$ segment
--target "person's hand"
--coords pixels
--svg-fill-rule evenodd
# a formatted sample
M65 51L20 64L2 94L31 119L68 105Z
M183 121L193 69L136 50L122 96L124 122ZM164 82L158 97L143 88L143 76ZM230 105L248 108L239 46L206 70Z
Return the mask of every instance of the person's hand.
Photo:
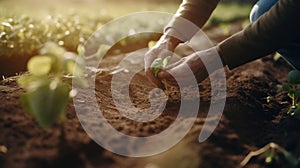
M145 72L147 77L157 86L161 88L163 88L163 85L153 73L150 69L151 67L151 65L155 59L160 58L164 59L165 58L169 56L172 56L175 49L179 43L179 41L172 37L167 35L163 35L160 39L156 44L156 45L149 50L145 55L144 61L145 63Z
M168 66L165 71L161 71L158 73L158 77L161 81L165 81L169 84L171 85L178 86L179 83L176 81L180 81L180 83L184 85L189 85L192 81L196 79L198 83L204 80L209 75L206 69L206 66L210 68L211 71L214 71L223 67L224 66L221 61L217 51L215 47L213 48L202 51L196 52L188 56L181 59L177 62ZM205 61L205 66L204 64ZM192 72L193 74L190 73Z

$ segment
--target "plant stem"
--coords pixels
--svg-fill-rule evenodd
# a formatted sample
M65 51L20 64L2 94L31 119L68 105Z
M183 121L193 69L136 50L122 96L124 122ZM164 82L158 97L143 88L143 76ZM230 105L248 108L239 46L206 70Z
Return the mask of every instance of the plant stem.
M292 107L296 107L295 94L294 92L291 96L292 98ZM292 85L293 91L297 90L295 89L295 85Z
M261 148L256 151L251 151L240 164L241 168L242 167L246 166L251 159L252 157L260 155L267 151L271 149L271 150L275 150L275 149L284 154L288 153L285 149L278 145L272 142L270 143L265 146Z

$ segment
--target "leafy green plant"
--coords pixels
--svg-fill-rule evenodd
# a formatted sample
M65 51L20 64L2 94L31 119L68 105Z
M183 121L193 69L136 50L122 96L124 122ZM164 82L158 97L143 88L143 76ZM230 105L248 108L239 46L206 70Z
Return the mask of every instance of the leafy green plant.
M44 128L49 128L56 122L58 118L63 121L65 117L65 109L70 99L71 98L76 95L76 90L71 90L71 84L72 80L82 86L87 86L87 83L83 77L84 70L83 68L84 62L82 58L73 53L65 51L62 47L58 46L56 43L48 42L40 51L40 55L32 57L27 64L29 74L20 77L17 82L20 86L24 88L26 92L19 98L24 108L29 114L34 116L39 124Z
M265 154L265 161L267 164L271 164L273 161L278 160L279 160L279 158L278 154L283 154L284 157L287 162L288 165L287 166L292 168L296 168L300 163L300 158L296 158L289 152L282 147L275 143L272 142L261 148L256 151L251 151L240 164L241 168L242 167L246 166L253 157Z
M300 71L294 70L293 70L289 72L287 77L288 83L284 83L283 85L279 87L279 91L286 91L288 95L291 99L292 100L290 109L289 109L287 113L292 116L294 116L298 119L300 119L300 104L299 100L300 96Z
M159 71L161 70L165 70L166 67L171 57L172 56L169 56L165 58L164 59L160 58L155 59L152 63L150 67L150 69L154 74L156 78L157 76Z
M164 86L164 91L166 95L169 102L177 103L180 102L181 98L181 94L180 89L178 86L173 86L168 84L166 80L163 80L161 81ZM160 70L165 70L168 63L171 57L172 56L169 56L163 59L159 58L155 59L151 65L151 70L155 76L156 78Z
M150 69L153 73L156 78L160 70L165 70L166 67L168 63L171 58L171 56L167 56L166 58L162 59L163 58L158 58L153 61L150 67ZM164 85L166 91L168 91L168 88L169 86L166 80L163 80L162 82Z

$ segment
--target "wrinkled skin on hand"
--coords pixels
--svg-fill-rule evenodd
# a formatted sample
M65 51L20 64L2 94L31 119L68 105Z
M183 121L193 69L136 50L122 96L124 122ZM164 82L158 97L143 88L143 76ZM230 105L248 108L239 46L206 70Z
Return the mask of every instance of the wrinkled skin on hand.
M196 79L198 83L199 83L209 76L207 71L206 66L210 67L210 69L214 71L224 67L224 65L220 62L220 58L216 49L216 47L214 47L203 51L199 51L181 59L177 62L168 66L166 70L158 72L158 77L160 81L165 81L170 85L178 86L176 85L178 85L177 81L180 81L184 86L188 86L192 81ZM176 81L175 78L171 75L172 73L175 77L176 75ZM193 75L190 75L191 70L193 73ZM205 61L205 66L204 64Z

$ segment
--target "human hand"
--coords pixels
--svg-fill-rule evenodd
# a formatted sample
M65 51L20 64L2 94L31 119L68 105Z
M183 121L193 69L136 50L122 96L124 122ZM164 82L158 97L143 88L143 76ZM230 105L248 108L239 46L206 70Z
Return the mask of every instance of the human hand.
M160 39L156 44L156 45L149 50L145 55L144 61L145 63L145 68L146 76L157 86L161 88L163 88L163 85L153 73L151 70L151 65L155 59L159 58L163 59L169 56L172 56L174 51L176 47L179 43L180 41L172 37L167 35L163 35Z
M177 62L168 66L166 70L158 72L158 77L160 81L166 81L168 84L176 86L180 83L181 84L186 86L193 82L196 78L198 84L199 83L209 76L207 69L205 68L209 66L211 72L221 68L224 66L221 61L215 46L213 48L202 51L199 51L181 59ZM192 71L193 75L190 75Z

